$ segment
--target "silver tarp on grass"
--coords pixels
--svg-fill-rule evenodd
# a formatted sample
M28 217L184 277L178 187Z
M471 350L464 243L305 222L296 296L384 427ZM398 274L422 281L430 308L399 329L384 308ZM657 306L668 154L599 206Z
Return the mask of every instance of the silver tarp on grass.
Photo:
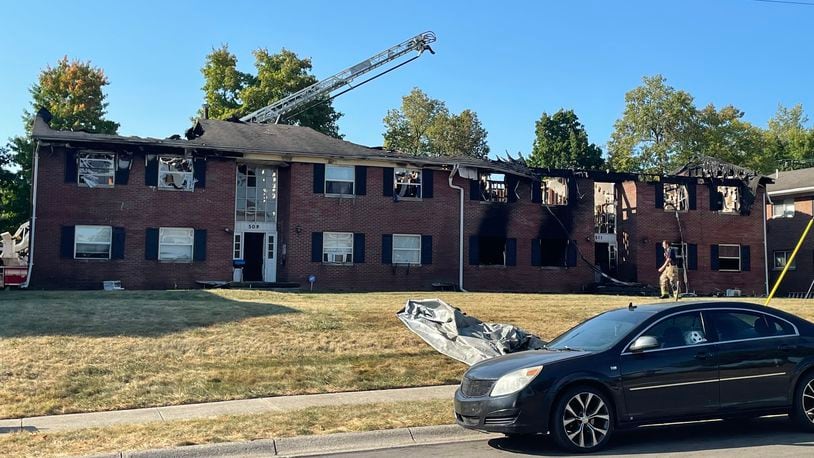
M522 351L542 348L546 343L539 338L512 325L504 324L485 323L473 317L468 316L458 309L447 304L439 299L426 299L422 300L408 300L404 308L396 316L410 329L435 349L441 353L469 365L500 355Z

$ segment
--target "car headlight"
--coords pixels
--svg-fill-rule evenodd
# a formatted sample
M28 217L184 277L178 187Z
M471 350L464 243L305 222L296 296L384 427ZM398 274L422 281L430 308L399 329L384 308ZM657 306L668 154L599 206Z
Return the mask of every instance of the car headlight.
M491 396L501 396L519 391L528 385L541 371L543 367L542 365L538 366L525 368L511 372L499 378L491 392Z

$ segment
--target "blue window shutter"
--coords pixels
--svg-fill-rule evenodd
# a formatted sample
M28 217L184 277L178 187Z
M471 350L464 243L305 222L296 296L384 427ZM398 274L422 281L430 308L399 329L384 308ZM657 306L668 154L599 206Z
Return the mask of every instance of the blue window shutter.
M67 183L72 183L76 184L78 181L78 168L76 150L66 150L65 167L65 172L64 181Z
M660 242L656 244L656 267L659 268L663 265L665 261L664 254L664 249L661 242Z
M432 235L421 235L421 265L432 265Z
M664 183L659 182L654 183L655 187L655 208L664 208Z
M195 229L194 232L193 259L195 261L206 261L207 236L207 230L203 229Z
M205 188L206 182L206 167L207 163L206 159L202 158L197 158L193 160L193 175L195 182L195 188Z
M478 180L470 180L470 200L476 200L480 201L484 199L480 190L480 184Z
M697 244L687 244L687 266L688 270L697 270Z
M159 228L147 228L145 236L145 260L158 260L159 242Z
M746 245L741 245L741 271L747 272L750 271L750 263L751 265L750 256L750 246Z
M392 264L392 234L382 234L382 251L381 256L382 264Z
M531 266L541 266L542 264L541 239L533 239L531 242Z
M434 180L433 170L429 169L422 169L422 198L433 198L433 191L434 193L433 184L433 178Z
M313 164L313 192L317 194L323 194L325 190L325 164ZM320 256L320 263L321 261L321 254Z
M517 242L516 238L507 238L506 241L506 266L516 266L517 262Z
M469 265L479 265L479 238L476 234L469 237Z
M394 190L394 169L389 167L382 168L383 174L383 196L392 197Z
M541 185L542 185L541 181L535 180L531 180L531 198L533 203L542 203L542 192Z
M697 210L697 197L696 182L691 182L687 184L688 206L689 210Z
M718 245L710 245L710 267L712 271L719 271L719 249Z
M355 166L355 195L361 196L366 195L366 188L367 166Z
M153 155L152 159L146 159L145 174L145 186L158 186L158 157Z
M311 262L322 262L323 246L323 232L313 232L311 240Z
M575 267L577 264L577 256L578 254L577 249L576 240L569 240L567 247L566 256L566 267Z
M61 226L60 252L60 256L63 258L73 259L74 257L75 226Z
M121 227L114 227L112 230L112 238L111 255L111 259L124 259L125 255L125 228Z
M361 233L354 233L353 242L353 264L360 264L365 262L365 234Z

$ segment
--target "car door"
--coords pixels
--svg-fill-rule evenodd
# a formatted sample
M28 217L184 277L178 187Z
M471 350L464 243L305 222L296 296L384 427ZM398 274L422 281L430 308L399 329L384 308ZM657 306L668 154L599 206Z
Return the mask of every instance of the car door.
M719 342L720 400L722 409L733 410L743 410L786 405L790 404L789 387L797 358L798 341L799 337L796 328L790 323L777 317L755 311L739 309L715 310L703 312Z
M711 413L717 409L719 401L717 352L715 344L707 339L703 320L700 311L690 311L669 316L654 324L639 335L655 337L659 343L658 348L635 353L629 351L630 343L621 356L621 374L628 422Z

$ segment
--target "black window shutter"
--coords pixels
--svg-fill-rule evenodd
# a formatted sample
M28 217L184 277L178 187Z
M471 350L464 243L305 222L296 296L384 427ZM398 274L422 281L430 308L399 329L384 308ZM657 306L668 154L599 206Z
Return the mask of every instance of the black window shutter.
M697 210L697 198L696 183L691 182L686 185L687 186L688 202L688 206L689 210Z
M421 265L432 265L432 236L428 235L421 235Z
M541 239L533 239L531 242L531 266L541 266L542 264Z
M125 228L121 227L114 227L112 230L112 240L111 255L111 259L124 259L125 245Z
M392 234L382 234L382 251L381 256L382 264L392 264Z
M517 202L518 198L516 190L518 183L518 178L513 175L506 175L506 184L508 199L507 197L508 202Z
M710 269L713 271L719 271L719 249L718 245L710 245Z
M664 255L664 249L661 242L660 242L656 244L656 267L660 267L664 264L665 260Z
M542 194L541 181L535 180L531 180L531 199L533 203L542 203Z
M722 197L718 191L716 183L710 183L709 187L710 201L710 210L715 211L722 210L723 203L722 201Z
M516 266L517 262L517 242L516 238L507 238L506 241L506 266Z
M127 185L129 180L130 168L132 164L132 156L129 161L128 167L122 168L118 165L121 158L120 154L117 154L114 162L115 166L115 175L114 179L115 185Z
M325 164L313 164L313 192L317 194L323 194L325 191ZM320 263L321 261L321 253L320 255Z
M750 271L750 263L751 265L750 256L750 246L746 245L742 245L740 249L741 261L741 271L747 272Z
M353 242L353 263L358 264L365 262L365 234L361 233L354 233Z
M159 242L159 228L147 228L145 236L145 260L158 260Z
M193 175L195 182L194 186L197 188L205 188L206 184L206 167L207 163L206 159L202 158L196 158L193 162Z
M566 259L566 267L575 267L577 264L577 249L576 240L570 240L567 246Z
M207 236L207 229L194 229L193 261L206 261Z
M366 188L367 166L355 166L355 195L361 196L366 195Z
M150 186L158 186L158 156L152 156L152 158L146 158L145 177L145 185Z
M383 174L383 195L389 197L393 197L394 187L394 169L389 167L382 168Z
M697 270L697 244L687 244L687 266L688 270Z
M61 229L60 252L60 256L63 258L67 258L71 259L74 258L75 226L62 226Z
M478 265L480 260L479 255L479 239L477 235L473 235L469 237L469 265Z
M76 184L78 181L78 172L77 155L76 151L72 150L66 151L65 166L65 176L64 181L67 183L72 183Z
M422 198L433 198L433 191L434 193L433 184L433 179L434 177L433 170L429 169L422 169Z
M313 232L311 242L311 262L322 262L323 248L323 232Z
M658 181L655 185L655 208L664 208L664 184Z
M480 189L480 184L478 180L470 180L470 200L479 200L477 201L484 200Z

